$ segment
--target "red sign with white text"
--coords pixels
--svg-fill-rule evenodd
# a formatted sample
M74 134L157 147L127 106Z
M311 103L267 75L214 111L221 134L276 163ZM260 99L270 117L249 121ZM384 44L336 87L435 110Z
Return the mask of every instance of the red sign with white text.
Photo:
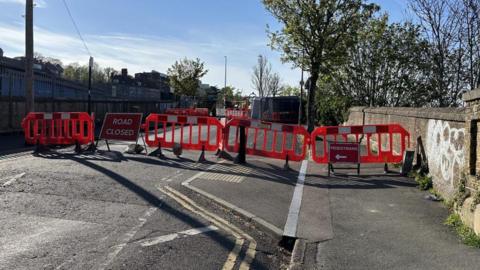
M360 157L359 159L360 153L359 144L355 143L338 143L329 143L329 163L354 163L358 164L360 161Z
M141 124L143 114L139 113L107 113L105 116L100 135L100 139L110 140L131 141L137 141L139 135L139 131Z

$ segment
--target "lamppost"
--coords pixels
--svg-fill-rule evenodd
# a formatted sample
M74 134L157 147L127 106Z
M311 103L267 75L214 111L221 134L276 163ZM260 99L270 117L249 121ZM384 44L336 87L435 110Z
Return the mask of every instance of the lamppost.
M92 79L92 70L94 62L94 61L93 57L90 57L89 62L89 66L88 83L88 105L87 103L88 108L87 110L89 115L91 115L91 97Z

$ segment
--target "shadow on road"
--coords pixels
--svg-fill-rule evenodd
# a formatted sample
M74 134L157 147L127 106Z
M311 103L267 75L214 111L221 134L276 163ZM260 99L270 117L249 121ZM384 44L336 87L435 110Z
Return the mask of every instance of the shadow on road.
M336 189L383 189L401 187L417 187L416 183L410 179L396 175L357 175L353 176L351 175L341 174L328 177L329 176L317 175L307 175L307 179L305 185L321 188Z
M153 207L156 207L160 210L165 212L189 225L193 228L208 226L201 221L178 210L165 201L160 199L154 194L143 187L135 183L123 176L113 171L92 162L92 161L99 160L106 161L103 159L96 159L96 157L100 155L97 154L92 157L75 155L73 154L52 153L50 154L41 154L42 157L50 159L62 159L71 160L89 168L97 171L108 177L117 183L123 186L136 194ZM204 234L209 237L224 248L226 250L231 250L234 245L234 242L223 236L219 233L214 231ZM269 268L261 264L261 262L255 261L255 265L260 269L267 269ZM133 160L150 160L146 158L133 158ZM193 161L186 159L188 163ZM121 157L126 160L120 152Z

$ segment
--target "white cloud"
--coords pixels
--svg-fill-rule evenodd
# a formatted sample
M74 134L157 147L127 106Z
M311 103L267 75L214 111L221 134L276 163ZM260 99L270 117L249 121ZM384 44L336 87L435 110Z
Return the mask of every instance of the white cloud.
M165 73L174 61L184 57L193 58L197 57L204 61L209 72L201 81L213 85L224 86L224 55L228 55L228 70L227 83L243 90L246 95L252 92L250 76L252 68L256 61L259 53L266 54L272 63L273 69L279 72L285 83L293 85L297 84L300 76L300 72L280 63L278 54L270 51L265 44L267 39L226 40L216 37L209 38L207 42L192 42L170 38L162 38L147 36L134 36L115 33L117 34L93 35L84 35L87 44L95 59L103 67L109 66L117 69L128 68L130 73L154 70ZM65 63L77 62L86 64L89 57L80 41L76 36L53 32L39 27L35 27L35 51L44 55L60 59ZM0 45L7 56L17 56L24 54L24 31L22 25L8 25L0 23Z
M26 1L24 0L0 0L0 3L11 4L18 4L25 5L26 3ZM40 8L45 8L47 5L45 1L46 0L34 0L34 3L35 7Z

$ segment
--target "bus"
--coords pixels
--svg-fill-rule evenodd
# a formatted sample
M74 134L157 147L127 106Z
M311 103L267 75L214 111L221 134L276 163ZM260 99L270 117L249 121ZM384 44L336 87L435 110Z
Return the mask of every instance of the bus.
M262 120L262 121L283 123L288 124L298 124L300 98L296 96L283 96L281 97L276 97L254 98L252 104L251 113L252 111L252 119Z

